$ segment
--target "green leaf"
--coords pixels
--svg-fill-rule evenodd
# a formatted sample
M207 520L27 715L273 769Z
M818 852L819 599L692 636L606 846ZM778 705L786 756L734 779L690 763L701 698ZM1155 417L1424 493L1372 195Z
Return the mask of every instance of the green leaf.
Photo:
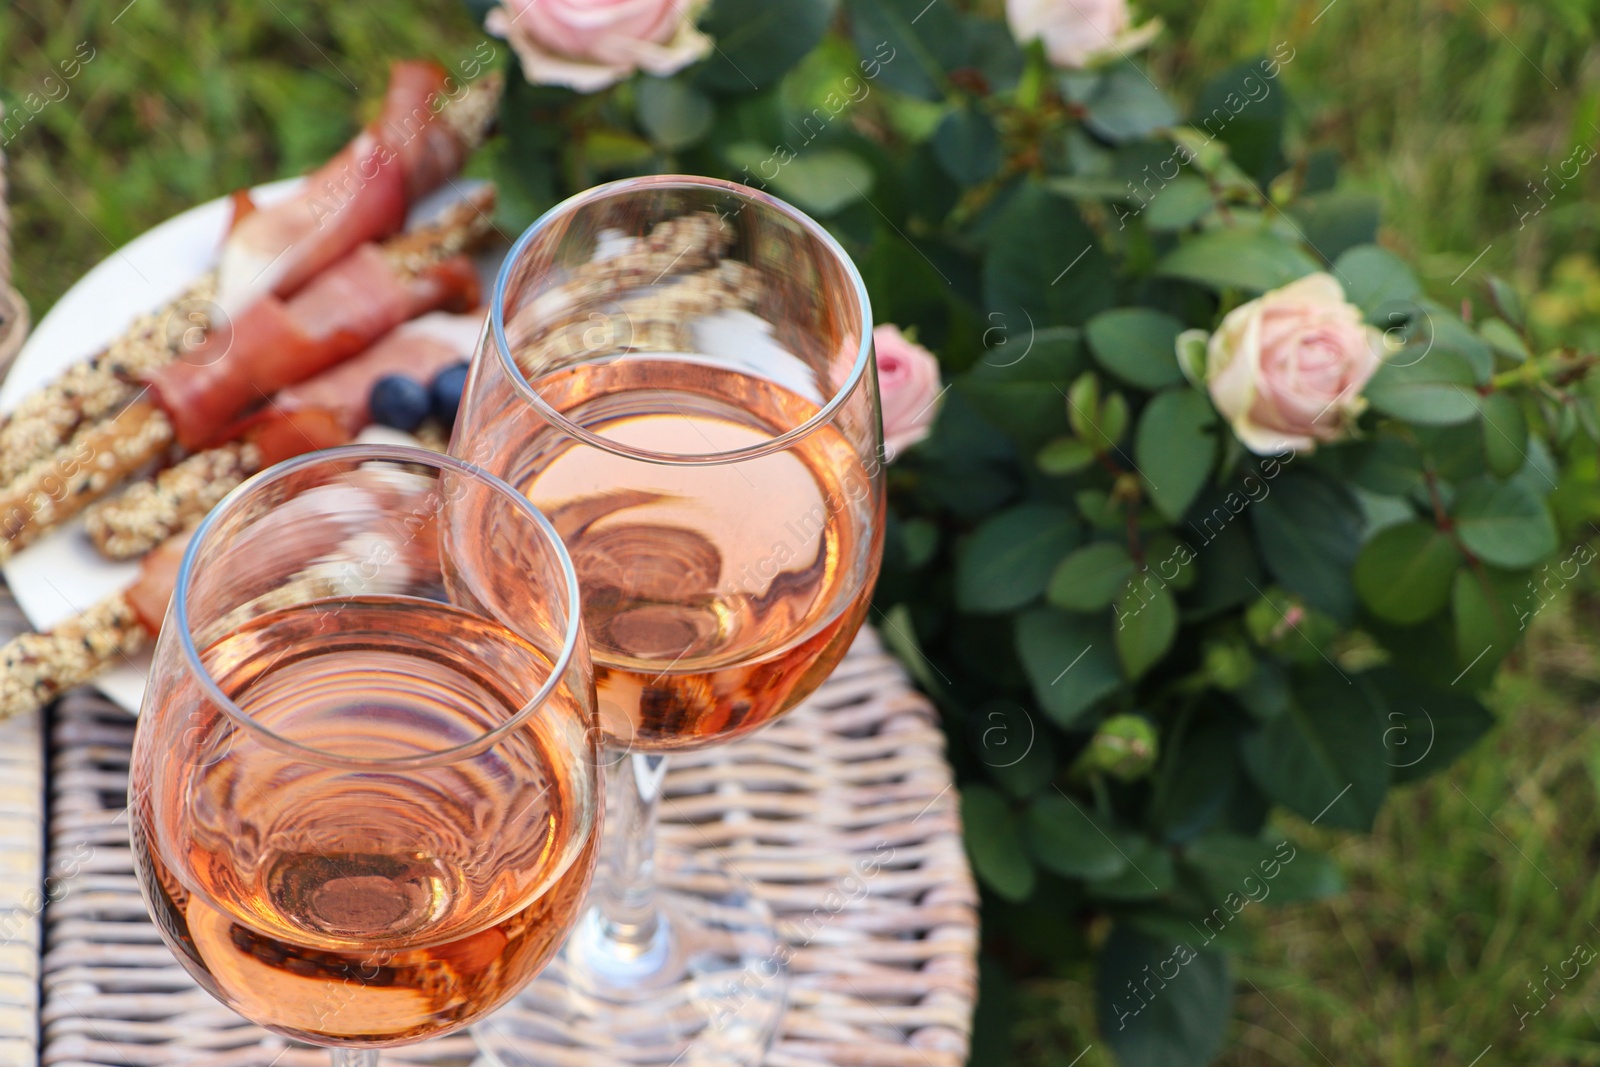
M1511 569L1531 567L1556 551L1558 539L1555 525L1544 502L1530 486L1522 481L1498 482L1488 479L1477 479L1460 486L1452 513L1457 525L1457 533L1466 549L1491 565Z
M1339 255L1333 266L1333 273L1344 286L1347 299L1370 315L1388 303L1413 300L1422 294L1421 286L1408 265L1392 252L1373 244L1365 244L1350 249Z
M1472 368L1477 384L1488 384L1494 369L1494 355L1488 344L1451 309L1423 298L1415 301L1415 306L1423 315L1425 352L1449 351L1459 356ZM1403 357L1390 357L1392 361Z
M1443 608L1450 595L1452 581L1463 558L1450 538L1431 523L1412 521L1385 528L1363 547L1354 567L1355 588L1368 608L1381 618L1404 625L1421 622Z
M1070 614L1051 608L1033 608L1017 620L1017 649L1038 703L1059 727L1074 729L1096 701L1119 689L1122 679L1108 623L1102 616Z
M1086 889L1095 898L1117 901L1142 901L1161 896L1171 891L1175 883L1175 870L1171 855L1166 849L1141 834L1137 835L1123 835L1119 846L1128 861L1125 867L1118 875L1103 879L1090 879Z
M629 132L596 126L582 138L582 152L587 163L599 170L605 170L638 165L654 156L655 150L648 142Z
M1345 454L1356 460L1353 468L1345 468L1353 485L1377 495L1390 497L1403 496L1422 484L1423 455L1415 444L1392 434L1381 434L1367 441L1355 443Z
M1481 338L1497 353L1516 362L1524 362L1533 357L1525 341L1515 329L1503 320L1496 318L1490 318L1481 323L1478 331Z
M1122 63L1107 69L1084 104L1087 110L1085 125L1098 136L1115 143L1137 138L1178 122L1179 115L1175 107L1140 68L1132 63Z
M1412 346L1400 351L1393 361L1382 366L1369 382L1364 392L1373 407L1381 412L1415 424L1442 426L1468 421L1478 414L1479 402L1473 370L1464 358L1453 351L1437 349L1418 356Z
M1356 680L1380 713L1384 731L1382 739L1386 762L1396 783L1416 781L1446 767L1470 749L1496 724L1493 716L1481 703L1455 685L1447 689L1433 688L1409 673L1388 666L1356 675Z
M1216 414L1205 394L1185 386L1161 392L1147 405L1140 418L1135 445L1135 458L1153 504L1168 521L1179 522L1210 477L1215 460L1217 440L1210 431L1216 422Z
M1025 816L1026 835L1031 854L1040 866L1066 877L1095 879L1115 877L1126 868L1126 861L1104 825L1079 804L1056 792L1045 792L1034 801Z
M1058 561L1081 541L1082 530L1069 508L1037 503L1026 503L994 516L982 524L964 545L956 567L956 601L961 610L979 613L1011 612L1041 595Z
M1348 619L1353 611L1355 598L1349 574L1359 550L1364 518L1357 501L1344 487L1317 477L1290 472L1282 477L1271 494L1250 508L1251 522L1266 570L1284 587L1304 598L1308 605L1338 619Z
M1020 332L1025 322L1041 328L1050 325L1080 325L1113 302L1113 275L1108 258L1073 203L1050 192L1040 184L1029 182L1014 195L993 224L983 267L983 289L986 307Z
M1384 722L1352 679L1331 667L1313 672L1296 690L1288 709L1245 740L1242 753L1253 778L1268 796L1318 825L1369 831L1389 785L1390 769L1383 741Z
M1521 406L1513 396L1503 392L1494 392L1482 398L1480 404L1484 427L1484 443L1485 459L1491 472L1500 477L1508 477L1520 470L1527 462L1528 428Z
M1224 503L1229 498L1214 494L1204 497L1185 533L1193 532L1192 550L1204 560L1193 565L1199 572L1194 591L1187 599L1185 619L1203 619L1258 598L1267 580L1262 572L1259 553L1253 543L1247 522L1233 522L1234 512Z
M1181 842L1197 836L1218 817L1233 790L1238 771L1237 749L1238 729L1227 716L1202 712L1168 739L1157 770L1155 791L1148 816L1167 842Z
M1251 62L1239 63L1220 74L1204 86L1195 104L1189 124L1203 133L1206 143L1213 138L1222 143L1215 148L1225 147L1235 164L1264 187L1285 165L1283 153L1284 127L1289 108L1289 96L1281 80L1265 76L1269 70L1278 70L1282 64L1264 57Z
M1076 473L1093 462L1095 453L1091 447L1076 438L1062 437L1051 442L1041 449L1037 457L1037 463L1041 471L1048 475L1058 476Z
M969 740L990 778L1015 799L1028 799L1043 789L1059 772L1059 755L1055 731L1038 727L1029 711L1020 705L1009 701L991 701L982 708Z
M714 107L706 96L681 80L644 77L637 83L637 116L645 132L655 144L669 151L677 151L695 144L710 130L714 117Z
M1175 341L1184 328L1180 321L1162 312L1147 308L1129 307L1114 309L1097 315L1086 324L1085 333L1094 357L1101 366L1129 383L1150 390L1156 390L1184 381L1177 361Z
M881 63L881 81L891 89L930 101L943 99L947 72L963 62L967 43L957 10L948 3L925 4L925 0L850 0L848 5L852 36L862 56L875 56ZM890 51L880 54L878 48L886 44Z
M1147 571L1134 577L1119 595L1114 605L1115 621L1114 634L1118 656L1125 675L1131 681L1135 681L1163 658L1171 647L1177 633L1178 615L1175 599L1167 585Z
M1229 905L1229 895L1261 904L1281 905L1328 898L1344 889L1338 868L1326 856L1284 841L1271 842L1218 832L1195 840L1183 853L1183 862L1198 874L1212 904Z
M1124 505L1112 498L1110 494L1101 489L1085 489L1074 494L1074 500L1081 515L1096 529L1119 534L1126 534L1126 511Z
M1257 661L1255 671L1247 681L1234 692L1234 696L1251 715L1264 723L1282 714L1288 706L1289 689L1287 672L1279 662L1270 658Z
M1269 231L1260 229L1231 228L1207 232L1188 239L1161 261L1156 269L1159 274L1186 279L1216 290L1237 289L1259 292L1280 287L1317 270L1318 264L1300 248Z
M1520 330L1525 325L1524 312L1521 299L1516 289L1498 276L1490 275L1487 281L1492 306L1516 329Z
M909 610L905 604L895 604L884 616L885 627L881 632L885 646L898 658L915 681L927 692L937 696L945 691L944 681L938 675L931 662L922 651Z
M965 185L977 185L997 173L1003 160L1001 140L992 120L982 112L969 108L956 108L948 113L935 131L932 144L935 155L941 165L951 177Z
M1369 195L1345 190L1335 190L1300 198L1293 209L1307 244L1330 262L1338 262L1343 255L1356 246L1368 245L1376 239L1382 207L1378 199ZM1353 276L1340 275L1336 269L1335 273L1346 286L1350 285Z
M777 191L803 208L818 215L828 216L866 197L872 188L875 173L863 159L844 149L818 147L797 154L772 177L771 184ZM756 167L771 156L771 150L751 142L738 142L725 149L725 155L734 166Z
M961 809L965 843L976 875L1000 897L1014 902L1023 900L1032 894L1035 882L1035 872L1024 845L1022 835L1005 798L991 787L969 783L962 788Z
M1030 453L1068 429L1067 404L1062 394L1087 361L1076 329L1064 327L1043 328L1030 332L1025 318L1018 316L1017 336L995 350L957 380L953 391L962 394L987 421Z
M838 6L838 0L715 0L700 26L717 44L699 77L706 86L720 91L752 92L776 82L792 67L811 52L825 34Z
M1455 576L1452 595L1452 610L1455 627L1457 659L1470 690L1488 684L1497 666L1519 642L1526 625L1524 618L1538 608L1537 599L1529 596L1527 572L1483 567L1460 569Z
M969 46L966 64L979 70L984 76L992 93L1006 94L1016 88L1025 64L1025 59L1019 44L1002 21L975 12L965 19L964 30Z
M1047 601L1056 606L1071 611L1097 611L1109 606L1133 574L1133 563L1123 545L1102 541L1085 546L1068 555L1052 573L1046 592Z
M1199 221L1213 206L1213 197L1210 187L1204 180L1192 175L1182 174L1167 184L1141 213L1146 225L1153 231L1166 232L1181 230Z
M1096 1014L1098 1031L1115 1052L1117 1062L1140 1067L1204 1067L1219 1050L1232 1014L1232 984L1225 955L1186 943L1158 942L1119 921L1100 948L1096 968Z

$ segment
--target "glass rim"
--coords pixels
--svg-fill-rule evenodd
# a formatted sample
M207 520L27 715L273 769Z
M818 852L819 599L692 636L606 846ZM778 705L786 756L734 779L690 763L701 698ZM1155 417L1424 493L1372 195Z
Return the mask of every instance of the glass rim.
M418 769L449 764L485 752L528 721L562 683L582 640L582 615L577 575L564 543L546 515L499 477L455 457L420 447L384 444L348 444L288 459L248 478L217 504L194 530L181 561L172 600L172 619L187 665L199 682L207 698L264 744L280 752L326 766L350 769ZM347 460L353 463L376 461L425 465L475 480L504 497L537 525L559 561L567 593L568 618L560 652L552 661L548 676L538 689L515 713L498 725L461 744L431 752L397 757L352 757L329 752L286 738L257 721L221 689L206 667L195 644L188 603L192 573L200 551L215 524L263 486L308 467Z
M513 388L547 420L564 433L589 445L626 458L667 465L693 466L737 463L782 451L832 421L860 384L870 364L873 350L871 300L857 266L836 239L809 215L777 197L736 182L695 175L654 175L629 178L601 184L564 200L542 214L513 244L498 270L490 306L489 327L503 371L510 378ZM602 436L566 418L543 398L528 380L512 356L505 330L505 300L512 270L533 243L555 222L590 204L614 196L623 188L681 189L719 192L731 195L789 218L829 251L850 279L861 318L861 336L849 376L811 418L782 434L742 448L710 453L667 453L623 444Z

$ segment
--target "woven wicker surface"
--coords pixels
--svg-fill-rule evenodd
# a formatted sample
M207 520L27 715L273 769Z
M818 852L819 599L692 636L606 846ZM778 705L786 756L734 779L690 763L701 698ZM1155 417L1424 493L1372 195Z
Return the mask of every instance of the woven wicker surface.
M779 913L780 928L793 946L790 1005L768 1067L958 1067L964 1063L976 982L976 897L959 836L958 806L934 713L869 631L864 631L838 672L803 706L753 739L675 758L668 777L661 840L665 847L714 851L749 879ZM131 869L124 807L132 718L96 695L76 692L58 704L52 732L51 902L46 912L44 1063L54 1065L205 1065L209 1067L326 1067L326 1053L292 1046L249 1025L196 987L171 956L147 918ZM466 1064L471 1058L470 1039L458 1036L384 1054L392 1062Z
M0 722L0 1064L18 1067L38 1063L38 1036L40 917L44 906L43 885L45 786L40 714L31 714ZM0 584L0 641L26 629L22 615Z

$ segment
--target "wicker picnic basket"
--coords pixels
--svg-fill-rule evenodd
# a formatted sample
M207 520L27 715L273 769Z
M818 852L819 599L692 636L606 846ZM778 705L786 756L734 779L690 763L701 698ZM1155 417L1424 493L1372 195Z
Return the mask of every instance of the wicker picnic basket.
M961 844L957 801L936 714L867 629L836 672L803 706L753 739L677 758L667 780L661 841L668 848L712 851L739 870L773 906L793 947L790 1004L769 1067L960 1067L966 1058L976 987L976 893ZM131 867L125 793L134 718L92 691L80 689L44 713L0 723L0 1064L69 1066L182 1064L209 1067L324 1067L326 1053L290 1044L249 1024L198 988L172 957L147 917ZM11 287L4 158L0 160L0 370L13 358L28 328L27 307ZM464 1065L472 1060L471 1039L461 1035L385 1053L385 1061ZM890 857L860 892L836 892L864 859ZM0 637L22 630L26 621L0 588Z

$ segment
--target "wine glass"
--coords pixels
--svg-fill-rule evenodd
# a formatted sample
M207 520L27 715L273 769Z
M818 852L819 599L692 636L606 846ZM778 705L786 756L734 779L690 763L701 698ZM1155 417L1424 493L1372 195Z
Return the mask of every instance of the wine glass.
M250 1020L282 1035L332 1049L335 1067L375 1067L378 1047L412 1043L465 1026L508 1000L548 961L577 918L592 873L598 835L600 734L571 561L546 518L503 482L457 459L409 448L353 446L308 455L271 468L234 491L198 528L186 551L156 651L133 747L130 803L135 864L148 909L176 958L207 991Z
M654 846L666 754L720 744L756 731L812 693L844 656L867 611L882 552L881 427L868 300L859 273L833 237L797 209L747 187L704 178L649 177L602 185L545 214L515 245L501 269L484 338L473 363L451 450L475 457L539 505L565 540L578 573L608 748L611 804L594 897L558 960L508 1009L473 1030L481 1049L507 1067L576 1062L574 1054L613 1052L628 1063L756 1064L775 1033L784 1003L787 950L778 940L770 911L731 867ZM697 841L716 858L715 837Z

